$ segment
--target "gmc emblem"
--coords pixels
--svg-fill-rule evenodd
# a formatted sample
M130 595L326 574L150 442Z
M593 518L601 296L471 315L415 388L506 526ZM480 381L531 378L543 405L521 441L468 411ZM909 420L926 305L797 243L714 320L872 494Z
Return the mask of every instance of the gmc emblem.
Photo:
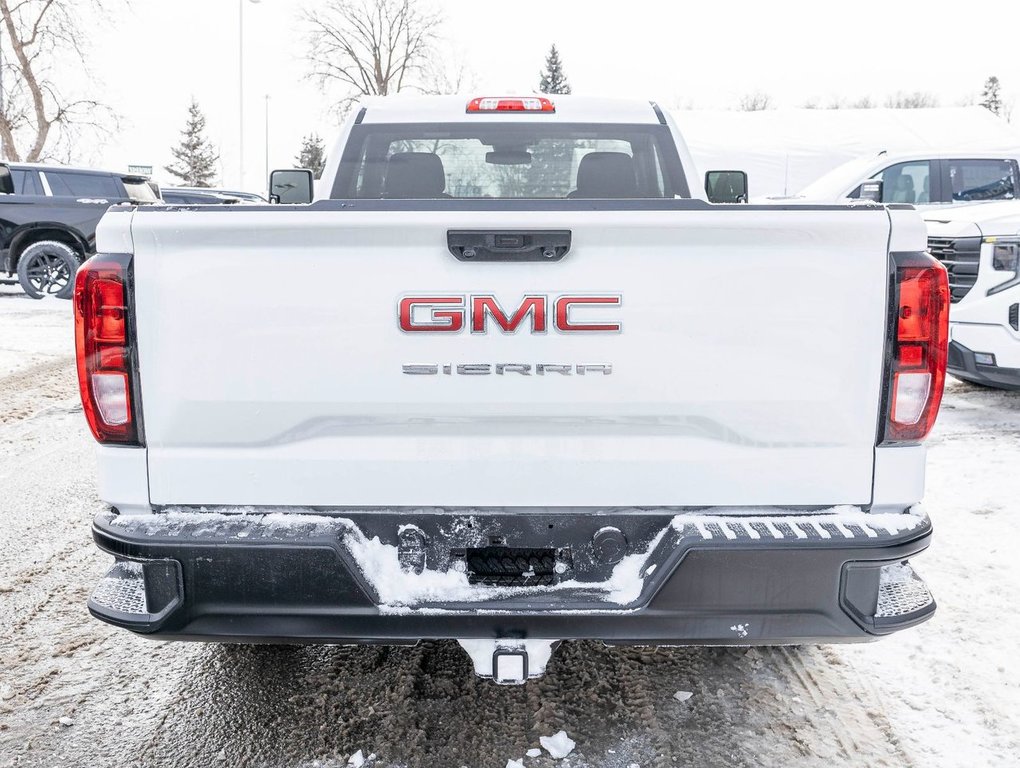
M618 308L622 301L620 295L562 295L552 300L544 295L526 295L518 306L507 311L494 296L488 294L443 296L437 295L402 297L399 302L399 328L406 333L459 333L468 325L472 334L483 334L488 332L490 321L503 333L515 333L527 322L533 335L546 333L550 325L557 331L563 333L619 333L622 327L621 322L592 317L592 310Z

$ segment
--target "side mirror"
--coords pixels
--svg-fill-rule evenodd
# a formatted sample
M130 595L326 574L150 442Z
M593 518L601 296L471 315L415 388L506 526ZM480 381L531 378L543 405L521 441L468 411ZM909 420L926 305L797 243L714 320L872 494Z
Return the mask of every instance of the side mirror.
M279 204L308 204L312 202L314 195L313 188L314 182L313 171L306 169L287 169L285 170L275 170L271 173L269 183L270 203Z
M12 175L9 168L6 164L0 164L0 194L14 194L15 190Z
M859 199L866 200L879 203L883 202L884 182L879 179L870 179L863 182L859 188Z
M709 201L713 203L747 203L748 196L747 174L741 171L710 171L705 174L705 189Z

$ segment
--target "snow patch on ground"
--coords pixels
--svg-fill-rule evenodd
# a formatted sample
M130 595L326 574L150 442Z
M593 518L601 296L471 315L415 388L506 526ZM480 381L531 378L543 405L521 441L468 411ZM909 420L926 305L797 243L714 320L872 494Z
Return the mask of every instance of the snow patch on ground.
M542 736L539 740L541 745L550 755L553 759L561 759L566 757L575 749L576 743L562 730L550 737Z
M49 297L39 300L31 300L16 286L0 286L0 325L3 343L0 347L0 378L10 375L45 361L74 355L72 301Z

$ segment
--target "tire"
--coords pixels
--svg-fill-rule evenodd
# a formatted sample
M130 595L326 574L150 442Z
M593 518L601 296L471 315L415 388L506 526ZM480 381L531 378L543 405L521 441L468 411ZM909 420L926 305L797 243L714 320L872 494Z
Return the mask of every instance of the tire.
M40 241L29 246L23 251L19 259L17 270L19 281L26 294L34 299L41 299L46 296L55 296L62 299L71 299L74 288L74 277L80 263L77 253L70 245L57 241Z

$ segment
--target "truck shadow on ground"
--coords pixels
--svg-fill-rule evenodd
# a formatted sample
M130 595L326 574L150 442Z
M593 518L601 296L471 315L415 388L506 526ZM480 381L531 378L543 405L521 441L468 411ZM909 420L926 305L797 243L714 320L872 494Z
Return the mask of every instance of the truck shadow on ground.
M593 642L562 643L543 677L522 686L499 686L476 677L466 656L454 642L426 642L414 647L206 646L187 690L175 698L199 717L179 713L165 722L157 743L148 745L145 764L203 764L214 758L232 765L271 766L342 766L356 750L379 755L377 766L502 766L540 744L538 739L564 729L577 743L570 766L676 765L678 756L707 765L761 765L774 749L778 765L792 754L829 759L852 756L832 735L833 723L812 705L815 671L830 665L821 649L612 648ZM547 756L526 761L529 766L554 765ZM821 754L800 744L827 743ZM693 694L682 702L675 695L679 690ZM801 708L790 705L793 698L807 702Z

